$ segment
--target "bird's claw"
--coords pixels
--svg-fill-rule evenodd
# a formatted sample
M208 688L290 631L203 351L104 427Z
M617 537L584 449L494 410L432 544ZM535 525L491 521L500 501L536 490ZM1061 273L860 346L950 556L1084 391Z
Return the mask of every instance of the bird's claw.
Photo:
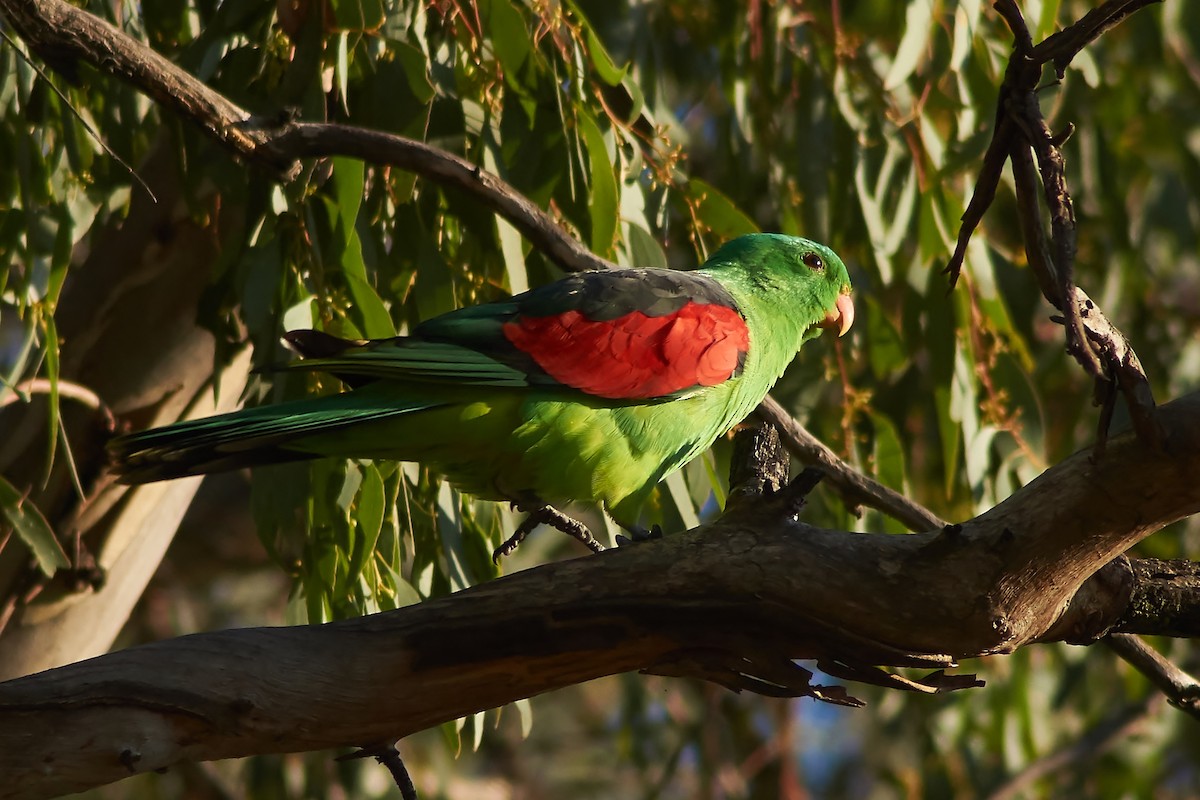
M544 523L575 538L594 552L601 552L605 549L582 523L564 514L553 507L545 504L531 508L524 506L519 502L512 502L513 509L526 511L527 515L510 538L505 541L493 551L493 564L499 564L500 559L513 553L529 533L540 523Z
M648 529L640 526L630 526L625 529L629 533L628 537L622 534L618 534L614 537L618 546L629 546L663 538L663 532L660 525L655 524Z

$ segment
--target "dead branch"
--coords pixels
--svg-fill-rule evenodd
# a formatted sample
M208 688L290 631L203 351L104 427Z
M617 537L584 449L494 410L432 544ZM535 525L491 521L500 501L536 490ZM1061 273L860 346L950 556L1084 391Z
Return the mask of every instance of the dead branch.
M994 5L1013 33L1014 47L999 94L995 127L973 195L964 214L956 248L945 270L953 287L962 268L969 240L994 198L1005 160L1012 162L1027 257L1047 301L1062 313L1057 319L1065 327L1067 352L1095 379L1102 409L1096 447L1102 453L1117 391L1126 398L1138 434L1153 444L1161 444L1161 429L1156 418L1155 403L1149 383L1127 339L1075 285L1076 225L1073 203L1067 186L1062 146L1073 128L1055 136L1046 123L1037 100L1044 65L1053 62L1060 81L1071 60L1082 48L1152 0L1110 0L1036 46L1015 0L997 0ZM1039 177L1052 231L1047 238L1035 187Z

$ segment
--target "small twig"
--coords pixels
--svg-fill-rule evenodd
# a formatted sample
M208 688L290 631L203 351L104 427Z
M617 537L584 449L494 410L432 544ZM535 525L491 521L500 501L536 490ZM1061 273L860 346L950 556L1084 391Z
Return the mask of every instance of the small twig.
M13 616L18 606L18 596L16 592L10 592L4 599L0 606L0 635L4 632Z
M973 194L963 215L955 249L943 272L949 275L949 289L953 289L957 282L964 262L969 241L994 199L1011 146L1013 125L1007 117L999 120L991 141L983 158L983 162Z
M1142 674L1165 695L1169 704L1200 720L1200 681L1172 663L1136 635L1117 633L1103 639L1106 645Z
M1013 170L1018 215L1027 259L1044 297L1056 309L1061 307L1061 300L1042 220L1036 166L1027 142L1014 141L1010 154L1010 160Z
M908 678L870 665L851 664L841 660L827 659L818 659L817 665L820 670L834 677L879 686L885 688L929 694L934 694L983 687L986 683L973 674L947 674L942 668L917 679Z
M641 673L673 677L698 677L736 692L747 691L770 697L809 697L836 705L861 707L866 704L852 696L841 686L824 686L810 683L814 674L772 648L748 642L739 642L735 650L695 647L669 653L650 666L642 669Z
M27 402L30 394L50 394L54 389L56 383L59 396L75 400L100 414L110 430L115 428L115 417L111 410L94 391L83 385L62 379L53 382L44 378L34 378L13 386L9 385L11 393L0 398L0 408L19 402Z
M0 409L18 402L28 402L31 394L50 394L56 391L59 397L74 400L98 414L106 432L112 432L116 426L116 418L112 411L94 391L87 387L61 378L55 381L43 378L34 378L13 386L7 385L8 392L0 397ZM80 499L86 502L87 496L78 473L69 441L65 424L60 416L58 420L59 431L57 435L62 439L67 467L72 483Z
M1066 328L1068 352L1094 377L1104 377L1104 366L1087 343L1082 322L1075 304L1074 266L1076 251L1076 220L1072 200L1066 184L1064 158L1061 150L1053 144L1053 137L1042 116L1035 94L1031 90L1024 93L1012 103L1021 127L1025 132L1037 157L1045 195L1051 218L1051 242L1054 255L1054 265Z
M825 477L826 473L821 468L809 466L805 468L800 475L779 490L774 499L785 507L786 513L789 517L795 518L806 504L808 496Z
M393 744L382 754L376 756L377 762L387 767L395 782L403 800L417 800L418 796L413 782L396 748Z
M947 523L928 509L856 470L810 433L772 398L767 397L756 411L757 415L778 428L784 445L802 462L820 467L827 473L827 481L836 488L848 504L863 504L875 508L901 522L915 532L943 528Z
M410 775L394 743L364 747L355 752L337 757L335 760L340 762L371 757L376 759L378 763L387 767L394 780L403 800L418 800L418 795Z
M1103 374L1102 365L1087 345L1078 315L1069 301L1074 295L1073 273L1076 248L1074 208L1065 180L1065 160L1042 116L1037 96L1042 64L1032 56L1031 36L1020 9L1010 0L1000 0L995 6L1013 32L1015 52L1006 71L997 110L1002 120L1011 120L1024 134L1026 140L1036 153L1046 201L1050 211L1052 228L1051 245L1054 252L1054 278L1066 329L1068 350L1090 374L1098 377ZM1014 143L1009 151L1020 145Z
M1115 383L1117 388L1126 398L1134 429L1142 440L1156 447L1164 446L1164 433L1162 423L1157 414L1155 401L1149 385L1149 380L1137 356L1124 335L1082 289L1075 288L1074 292L1076 311L1092 348L1103 360L1106 369L1102 380Z
M1100 384L1113 384L1126 397L1138 436L1157 448L1163 445L1162 428L1147 378L1127 340L1073 282L1076 251L1076 218L1065 175L1065 161L1061 147L1074 130L1070 123L1057 135L1051 132L1041 112L1037 96L1043 65L1053 59L1061 81L1065 68L1082 47L1152 0L1112 0L1036 46L1021 11L1014 0L996 0L995 7L1013 33L1014 47L999 94L996 125L972 199L965 214L954 253L947 267L952 289L961 268L969 239L994 195L998 175L1006 159L1012 163L1019 216L1028 259L1044 297L1062 313L1059 322L1064 325L1067 351L1097 382L1097 397L1110 398L1109 389ZM1103 455L1112 409L1111 401L1102 404L1095 456ZM1042 193L1051 219L1051 236L1046 235L1036 188L1040 171ZM1036 170L1030 149L1036 157Z
M60 90L46 73L34 62L29 57L5 31L0 26L0 38L7 42L27 65L32 68L43 81L59 98L77 119L88 133L107 154L114 159L147 194L154 203L159 202L147 184L125 160L110 147L93 127L75 107L65 93Z
M1034 49L1032 38L1024 19L1023 15L1014 0L996 0L993 7L1005 21L1013 35L1015 52L1025 57L1029 56Z
M1073 59L1083 48L1138 10L1160 0L1109 0L1100 6L1090 11L1074 24L1052 35L1032 49L1031 56L1038 64L1053 62L1060 77Z

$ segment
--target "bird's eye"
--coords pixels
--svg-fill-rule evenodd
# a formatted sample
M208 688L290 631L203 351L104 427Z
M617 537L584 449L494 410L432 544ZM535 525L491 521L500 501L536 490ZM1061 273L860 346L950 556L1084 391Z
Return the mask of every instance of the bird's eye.
M825 265L821 257L816 252L807 252L802 257L803 263L815 271L822 271Z

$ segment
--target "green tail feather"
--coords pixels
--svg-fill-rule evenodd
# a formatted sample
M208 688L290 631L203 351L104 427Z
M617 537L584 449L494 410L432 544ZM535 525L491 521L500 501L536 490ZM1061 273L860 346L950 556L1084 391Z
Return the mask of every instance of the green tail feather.
M435 407L436 403L372 396L370 391L357 391L244 410L152 429L115 438L108 445L114 472L121 483L138 484L247 467L320 457L320 453L304 449L303 440L308 436L327 433L369 422L375 422Z

